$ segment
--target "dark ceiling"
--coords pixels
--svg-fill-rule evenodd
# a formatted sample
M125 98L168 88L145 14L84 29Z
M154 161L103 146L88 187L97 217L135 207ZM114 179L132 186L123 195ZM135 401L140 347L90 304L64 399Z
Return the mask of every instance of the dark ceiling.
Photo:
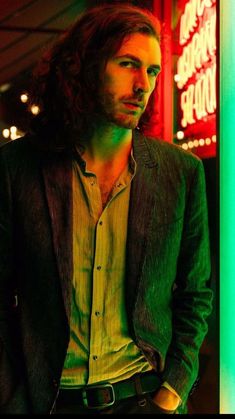
M41 55L43 49L74 21L77 15L83 11L87 2L83 0L5 0L0 0L0 86L6 83L8 83L22 72L33 66L33 65Z
M3 141L2 133L3 129L15 125L22 131L27 130L30 117L30 113L27 107L22 104L20 100L20 94L26 90L30 81L31 71L41 56L44 50L64 31L89 4L89 0L0 0L0 146Z

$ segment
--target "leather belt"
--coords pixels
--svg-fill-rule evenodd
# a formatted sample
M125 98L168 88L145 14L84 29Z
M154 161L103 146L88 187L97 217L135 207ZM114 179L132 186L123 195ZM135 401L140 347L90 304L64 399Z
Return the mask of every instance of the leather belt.
M140 394L150 393L155 391L162 384L156 372L152 372L137 374L128 379L111 384L112 383L104 383L97 385L91 385L77 389L61 389L57 401L58 405L64 406L72 405L85 406L92 409L101 409L112 405L117 401Z

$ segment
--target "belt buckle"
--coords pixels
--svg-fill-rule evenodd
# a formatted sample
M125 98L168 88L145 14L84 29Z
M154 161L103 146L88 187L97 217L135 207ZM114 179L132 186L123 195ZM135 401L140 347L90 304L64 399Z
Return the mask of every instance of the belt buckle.
M92 385L82 390L82 396L84 405L88 408L95 409L112 406L115 402L115 395L113 385L110 383L106 383L108 384L98 385ZM88 394L94 390L99 389L103 389L106 388L110 390L109 393L111 399L112 400L106 403L102 403L95 405L90 404L89 402L89 398Z

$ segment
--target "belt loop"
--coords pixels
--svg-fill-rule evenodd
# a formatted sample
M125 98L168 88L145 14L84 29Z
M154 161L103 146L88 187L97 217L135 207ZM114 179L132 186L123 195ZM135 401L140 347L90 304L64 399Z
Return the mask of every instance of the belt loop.
M134 380L135 386L138 402L139 406L144 407L146 404L146 399L144 395L143 394L142 387L141 383L140 374L139 374L134 377Z
M138 374L134 377L135 387L137 395L142 395L143 391L142 392L142 387L140 378L140 374Z

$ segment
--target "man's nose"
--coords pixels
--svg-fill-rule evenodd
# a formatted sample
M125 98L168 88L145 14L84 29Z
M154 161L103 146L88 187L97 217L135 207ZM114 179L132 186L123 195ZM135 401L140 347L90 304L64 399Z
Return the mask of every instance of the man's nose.
M139 69L138 73L136 74L136 78L134 84L134 92L144 93L148 93L149 92L151 87L150 85L149 76L146 70L142 69Z

